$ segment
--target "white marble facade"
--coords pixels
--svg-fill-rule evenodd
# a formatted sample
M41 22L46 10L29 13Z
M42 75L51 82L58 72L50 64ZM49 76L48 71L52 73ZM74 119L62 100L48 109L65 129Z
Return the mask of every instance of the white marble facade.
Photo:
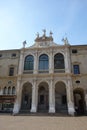
M42 37L40 37L38 36L35 41L35 43L32 47L26 48L25 47L21 49L20 54L19 67L17 85L17 96L13 111L14 114L18 113L20 111L21 107L22 97L22 93L24 84L31 84L32 92L32 96L30 112L37 112L38 110L38 100L39 86L40 84L45 87L45 84L47 84L48 90L48 112L50 113L54 113L56 112L55 101L55 91L56 83L60 88L59 84L60 85L62 85L61 87L65 87L65 93L67 100L67 110L70 115L74 115L75 111L74 109L73 98L71 93L73 93L72 86L71 74L71 70L69 52L69 45L67 40L67 43L65 39L64 44L65 45L58 45L53 42L53 40L52 35L48 37L47 37L44 33ZM54 74L54 57L57 53L61 53L64 57L64 61L65 67L63 71L58 73L57 70ZM49 63L48 72L40 73L39 72L39 67L38 69L39 63L39 58L41 54L46 54L49 58ZM34 59L34 66L33 73L30 74L26 71L25 73L24 66L25 57L29 55L33 55ZM61 69L58 70L61 71Z
M82 75L78 73L77 75L73 74L73 70L72 68L73 64L77 65L77 63L81 64L75 56L78 56L71 54L71 52L72 48L81 50L79 49L81 48L75 47L77 48L70 46L66 37L63 41L64 43L63 45L55 44L53 40L52 34L50 31L50 36L46 36L46 32L44 29L44 32L42 36L41 35L40 37L38 33L34 45L28 48L25 47L26 42L24 40L23 44L23 48L20 51L20 55L19 60L17 77L16 88L16 99L14 104L13 113L13 114L17 114L21 111L28 111L33 113L38 112L42 112L42 111L50 113L56 113L63 112L73 116L76 112L76 108L78 104L79 109L78 111L82 110L84 108L80 108L82 104L83 103L79 103L81 98L82 98L82 102L86 102L83 105L86 112L87 106L87 78L87 71L83 71L86 73ZM44 55L44 56L49 59L46 61L43 56L42 58L43 62L41 60L40 62L40 57ZM57 59L59 54L61 58L61 55L63 59L62 62L60 57L58 62L57 60L56 62L56 57ZM30 56L30 60L29 62L25 59L29 56ZM86 46L82 48L87 50L87 46ZM29 66L30 64L30 69L26 64L28 63ZM41 63L46 62L44 65ZM59 68L55 66L59 65ZM77 84L75 84L75 81L77 81ZM81 83L78 82L80 79ZM77 96L80 95L80 98ZM80 106L79 108L79 104L81 104ZM85 53L83 54L86 54L86 50ZM84 83L83 81L84 78Z

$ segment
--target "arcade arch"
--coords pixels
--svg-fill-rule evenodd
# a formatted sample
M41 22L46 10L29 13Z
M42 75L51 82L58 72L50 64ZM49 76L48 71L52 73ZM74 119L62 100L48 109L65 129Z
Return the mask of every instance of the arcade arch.
M67 112L67 100L66 87L65 83L64 83L60 81L56 83L55 86L55 108L56 112Z
M29 110L30 112L32 100L32 84L28 82L23 85L22 93L22 97L21 106L21 110Z

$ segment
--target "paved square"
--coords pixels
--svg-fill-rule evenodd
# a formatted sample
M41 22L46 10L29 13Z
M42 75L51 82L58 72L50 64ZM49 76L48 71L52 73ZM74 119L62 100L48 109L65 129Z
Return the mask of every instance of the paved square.
M49 116L16 116L4 115L0 115L0 130L87 130L87 117L83 116L84 117L59 117L51 116L53 117Z

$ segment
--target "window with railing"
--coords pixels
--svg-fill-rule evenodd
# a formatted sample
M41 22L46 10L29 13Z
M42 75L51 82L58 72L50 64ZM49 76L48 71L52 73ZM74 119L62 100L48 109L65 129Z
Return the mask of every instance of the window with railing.
M61 73L65 72L65 69L64 58L63 54L59 53L57 53L54 57L54 72L58 72Z
M44 54L42 54L39 58L39 73L48 73L49 71L49 60L48 55Z
M24 73L33 73L34 63L34 57L31 55L29 55L25 57L24 66Z

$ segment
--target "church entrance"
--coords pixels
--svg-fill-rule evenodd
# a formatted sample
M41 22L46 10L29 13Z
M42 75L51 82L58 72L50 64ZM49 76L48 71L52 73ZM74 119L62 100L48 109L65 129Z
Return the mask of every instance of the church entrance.
M76 114L77 115L84 115L85 113L85 106L84 93L83 89L79 88L78 88L76 89L75 89L73 93L74 93L74 103Z
M66 87L64 83L62 82L57 82L55 86L55 109L57 113L67 113L67 100L66 91Z
M48 98L49 98L48 85L48 84L43 82L43 83L40 84L38 90L38 111L41 112L47 112L48 110L48 105L49 107L48 103L49 104Z
M21 106L21 110L29 110L29 112L31 108L31 104L32 94L32 85L29 83L25 83L23 87L22 94L22 99Z

